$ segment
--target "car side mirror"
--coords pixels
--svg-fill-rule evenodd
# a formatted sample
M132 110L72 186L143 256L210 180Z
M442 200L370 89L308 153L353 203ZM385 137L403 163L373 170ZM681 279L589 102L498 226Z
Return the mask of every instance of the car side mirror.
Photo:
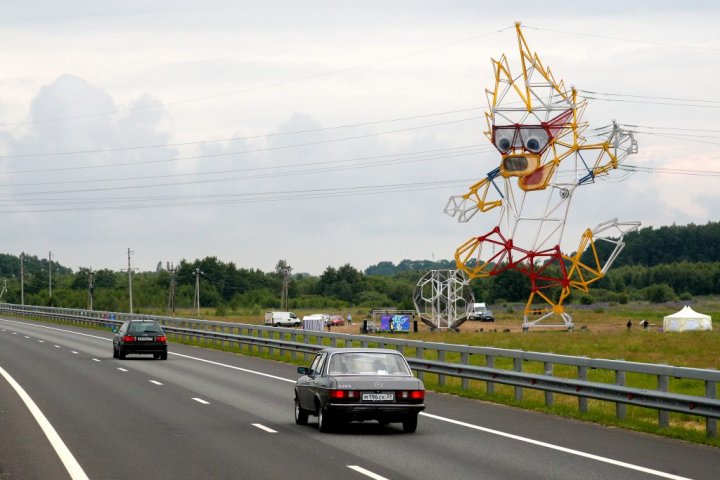
M310 368L306 367L298 367L297 370L298 373L302 375L310 375L310 374L312 370Z
M113 333L117 333L118 332L118 328L116 327L112 327L111 329Z

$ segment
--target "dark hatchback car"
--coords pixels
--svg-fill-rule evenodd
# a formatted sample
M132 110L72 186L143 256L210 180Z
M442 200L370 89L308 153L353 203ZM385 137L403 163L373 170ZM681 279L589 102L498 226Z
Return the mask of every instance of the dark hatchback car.
M115 333L113 340L113 358L125 359L127 354L152 354L155 359L167 360L167 338L160 325L156 321L142 320L129 320L124 322L120 328Z
M318 430L326 432L343 422L375 420L382 424L401 422L405 433L416 432L419 412L424 409L425 388L422 382L414 377L403 355L396 350L359 348L330 348L319 351L310 367L298 367L298 373L302 375L297 381L295 387L295 420L297 424L307 424L309 415L318 416Z

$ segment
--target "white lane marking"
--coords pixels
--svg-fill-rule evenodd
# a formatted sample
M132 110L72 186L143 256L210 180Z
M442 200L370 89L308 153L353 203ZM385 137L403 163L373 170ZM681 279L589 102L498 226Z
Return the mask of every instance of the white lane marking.
M156 380L149 380L149 382L159 386L161 386L164 384Z
M96 358L92 358L92 361L99 362L101 362L101 360Z
M70 353L74 354L78 354L78 352L77 351L73 351Z
M30 336L26 336L25 334L24 338L28 339L32 338Z
M54 345L55 348L62 348L58 345Z
M598 461L657 476L674 480L690 480L689 478L676 475L620 461L552 444L508 433L452 419L431 414L424 412L420 412L420 415L437 420L469 428L504 437L518 441L531 444Z
M297 380L288 379L281 377L252 370L234 366L213 361L191 356L172 352L168 352L173 355L219 366L257 375L278 380L293 383Z
M39 343L45 343L45 341L43 340L38 340Z
M124 372L128 372L128 370L120 367L116 368L120 371Z
M61 460L66 469L73 480L90 480L82 468L60 437L56 431L32 399L18 383L0 366L0 373L15 390L25 404L48 439Z
M200 398L194 397L191 399L202 404L203 404L207 405L211 403L207 401Z
M277 433L277 431L258 423L253 423L252 425L259 429L260 429L269 433Z
M421 415L438 420L443 421L470 428L528 443L599 461L631 469L674 480L690 480L686 477L683 477L615 460L609 458L587 453L507 433L482 427L451 419L434 415L424 412L420 412ZM172 352L170 354L202 362L249 373L295 384L295 380L281 377L200 358ZM113 340L106 338L97 336L73 331L39 325L32 325L40 328L44 328L109 341ZM2 321L28 325L26 322L15 321L4 319L0 319Z
M377 474L359 466L352 465L348 465L347 467L375 480L388 480L387 478Z

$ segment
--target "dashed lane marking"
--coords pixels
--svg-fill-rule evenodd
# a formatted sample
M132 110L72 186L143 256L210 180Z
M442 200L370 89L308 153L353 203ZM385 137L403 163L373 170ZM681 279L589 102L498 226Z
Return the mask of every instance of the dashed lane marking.
M277 431L258 423L251 424L257 428L269 433L277 433Z

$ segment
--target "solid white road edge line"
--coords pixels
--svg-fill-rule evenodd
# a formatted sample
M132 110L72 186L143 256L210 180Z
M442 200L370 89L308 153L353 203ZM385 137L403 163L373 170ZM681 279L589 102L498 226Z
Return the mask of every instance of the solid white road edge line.
M572 449L504 432L483 427L460 421L423 412L420 412L421 415L441 421L473 429L527 443L590 459L642 472L664 478L675 480L692 480L686 477L679 476L640 466Z
M387 478L370 471L359 466L352 465L348 465L347 467L375 480L388 480Z
M0 373L15 390L27 407L50 442L69 474L73 480L89 480L89 478L53 427L31 398L19 384L0 366Z
M253 423L252 425L259 429L260 429L269 433L277 433L277 431L258 423Z
M420 412L420 415L442 421L489 433L551 449L626 468L673 480L692 480L688 478L675 475L620 461L559 446L483 427L452 419L431 414L424 412ZM294 380L217 362L182 354L171 352L167 352L173 355L241 371L295 384ZM33 325L38 327L110 341L112 339L57 328L38 325ZM28 325L26 322L22 322L4 319L0 319L3 321Z

